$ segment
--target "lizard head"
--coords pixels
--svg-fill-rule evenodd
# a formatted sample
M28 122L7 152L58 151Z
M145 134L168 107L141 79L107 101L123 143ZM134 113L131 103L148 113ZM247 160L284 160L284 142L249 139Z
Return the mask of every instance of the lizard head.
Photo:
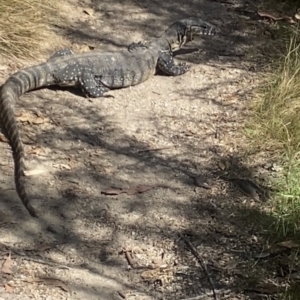
M166 32L171 32L169 33L176 31L177 35L177 37L175 41L174 38L172 42L171 48L180 48L187 43L193 40L195 34L196 35L214 35L218 32L217 31L216 27L208 22L204 21L200 18L196 17L188 17L190 18L183 19L176 22L172 24Z

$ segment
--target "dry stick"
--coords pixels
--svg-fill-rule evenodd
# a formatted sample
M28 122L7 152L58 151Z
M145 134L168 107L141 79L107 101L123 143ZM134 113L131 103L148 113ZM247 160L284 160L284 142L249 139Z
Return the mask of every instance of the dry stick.
M126 298L125 294L121 291L117 291L118 295L123 299L127 299Z
M28 261L31 261L37 263L48 265L52 267L63 269L65 269L70 270L71 268L65 265L63 265L59 264L44 260L40 259L37 259L29 257L20 257L20 259Z
M127 259L129 265L134 269L135 269L135 265L129 252L131 251L129 250L125 250L127 251L124 251L126 259Z
M208 293L201 295L189 298L185 298L181 300L199 300L207 298L209 295L209 297L213 296L213 293L211 292L212 293ZM224 293L224 294L232 292L230 290L226 290L220 289L221 290L216 290L215 293L218 294ZM232 296L228 294L229 295L224 295L222 298L222 300L228 299L228 298Z
M186 239L182 234L179 234L180 237L185 243L189 248L192 253L196 258L200 265L204 271L208 281L211 287L213 296L215 300L218 300L219 298L215 290L214 285L207 269L206 265L199 255L194 247L191 243L191 242Z
M292 23L296 23L292 18L292 17L284 15L285 16L280 17L272 16L274 15L265 12L259 11L257 11L257 14L262 17L266 17L272 19L273 21L277 21L284 20Z
M212 0L215 2L227 4L234 5L234 3L230 1L222 0Z
M53 262L41 259L33 258L30 257L19 253L15 251L13 251L13 254L17 256L22 260L31 261L37 263L43 264L58 268L65 269L71 269L71 268L65 265L63 265Z
M165 150L170 149L176 147L174 146L167 146L169 147L155 148L150 148L136 151L138 152L136 153L140 153L151 152Z

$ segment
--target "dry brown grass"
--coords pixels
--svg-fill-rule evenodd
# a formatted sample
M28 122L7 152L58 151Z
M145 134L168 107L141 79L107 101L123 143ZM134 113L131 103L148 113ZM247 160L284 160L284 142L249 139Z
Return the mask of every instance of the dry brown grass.
M266 74L266 78L258 94L258 100L255 107L257 119L259 127L259 136L264 135L267 139L263 141L273 146L279 150L292 151L298 151L300 143L300 121L299 117L300 109L300 53L299 38L298 33L292 36L288 49L287 54L275 64L274 63L270 73Z
M253 109L254 117L251 123L251 136L253 141L263 151L273 150L269 153L273 153L278 160L278 163L282 165L282 171L278 172L276 181L277 191L274 196L273 207L273 214L276 221L276 232L281 236L300 235L300 229L299 217L300 213L300 153L299 149L300 145L300 78L300 35L298 27L294 32L291 32L289 45L285 55L277 60L272 66L263 83L258 93L256 102Z
M58 0L0 0L0 54L9 57L22 58L35 57L37 53L46 49L49 48L49 41L53 41L54 34L52 32L50 26L59 21L57 6Z
M271 62L256 96L256 100L252 108L254 116L248 127L252 142L263 152L268 152L271 157L273 162L277 158L277 165L281 166L276 173L275 178L271 177L271 180L275 186L275 191L269 204L271 207L272 215L274 219L274 226L268 229L268 234L278 240L282 240L293 239L299 246L300 236L300 152L300 44L300 32L299 28L291 28L287 31L281 31L282 35L279 34L278 43L278 48L285 44L286 39L289 39L285 53ZM300 289L298 284L294 284L292 280L290 285L280 299L285 300L296 300L300 299ZM298 269L300 266L299 260L293 260L290 267L292 269ZM298 256L298 249L295 249L291 255Z
M300 141L300 78L300 46L299 44L300 36L297 29L294 33L291 33L291 38L285 55L272 65L271 71L267 74L258 94L254 109L255 116L252 123L252 137L262 150L268 150L272 149L272 153L276 152L284 168L279 180L279 191L276 196L276 212L279 223L278 228L281 234L285 235L299 230L298 218L300 211L300 171L299 167L300 161L299 151Z

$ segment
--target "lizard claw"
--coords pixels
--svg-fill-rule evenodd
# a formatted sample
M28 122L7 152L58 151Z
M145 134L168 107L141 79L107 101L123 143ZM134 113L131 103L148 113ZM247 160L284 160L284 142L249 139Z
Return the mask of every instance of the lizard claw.
M185 70L185 71L189 71L191 67L191 66L185 63L179 63L179 67Z

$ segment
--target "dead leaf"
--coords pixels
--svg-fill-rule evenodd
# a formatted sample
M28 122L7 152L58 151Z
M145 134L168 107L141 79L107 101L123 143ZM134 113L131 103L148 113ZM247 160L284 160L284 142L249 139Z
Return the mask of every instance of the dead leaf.
M174 273L175 275L174 269L170 267L165 267L167 268L159 268L147 270L141 273L141 275L140 275L143 280L152 284L159 281L162 286L173 281L174 279Z
M236 260L232 260L228 262L225 267L226 270L229 271L233 270L237 267L238 263Z
M259 16L269 18L273 20L273 21L277 21L284 20L290 24L294 24L296 23L293 19L292 17L288 16L282 16L278 17L273 14L265 12L259 11L257 13Z
M24 140L24 144L27 145L36 145L37 143L35 134L27 132L26 134L25 132L24 136L27 138L25 139Z
M127 260L129 266L134 269L137 268L135 263L134 263L132 255L132 251L128 250L130 251L123 251Z
M10 294L12 294L14 290L13 287L6 283L5 282L4 287L6 292Z
M80 53L90 51L90 48L91 46L84 44L74 44L73 46L73 50L76 52L82 52Z
M223 100L223 105L225 106L229 106L238 102L239 102L239 95L235 94L230 94L232 95L228 95L224 96L222 100Z
M285 241L277 243L278 246L281 246L289 249L298 248L299 248L299 244L296 243L290 240L286 240L288 241Z
M1 269L2 273L8 274L12 274L13 273L12 270L12 266L13 262L11 258L11 252L9 252L9 254L6 258L2 265Z
M61 288L62 290L67 292L71 294L71 290L67 285L66 283L59 279L50 277L38 277L31 280L29 281L32 282L38 282L42 283L46 285L49 285Z
M25 112L21 112L21 114L20 115L16 117L18 121L22 122L22 123L26 122L30 124L37 125L43 124L50 121L49 120L47 117L44 117L37 113Z
M36 169L29 170L25 170L23 171L24 175L24 176L29 177L27 176L32 176L44 173L47 171L43 169L34 168Z
M257 286L244 289L247 291L254 292L262 294L274 294L279 293L282 289L282 287L280 287L271 283L266 283L262 282L264 283L258 283Z
M121 291L117 291L118 295L123 299L126 299L126 295Z
M3 212L5 211L0 210L0 224L4 224L10 221L8 220L10 219L7 214L8 213Z
M54 165L53 166L53 167L61 169L64 169L71 170L71 167L69 165L65 164L56 164Z
M27 153L30 154L42 156L40 155L45 154L45 150L41 147L33 146L35 147L31 147L31 149L28 149Z
M270 253L264 252L260 252L262 253L254 254L254 256L252 257L260 259L269 257L270 255Z
M52 245L47 243L43 243L39 245L38 246L36 249L38 251L43 252L52 248Z
M231 180L236 187L243 193L247 196L257 201L259 201L260 200L259 195L262 191L260 187L249 179L245 179L236 178L232 179Z
M155 188L161 187L164 188L168 188L168 186L162 185L153 186L147 185L136 185L138 186L133 186L127 189L126 189L115 187L101 191L101 194L110 195L118 195L123 193L127 193L129 195L134 195L139 193L143 193Z
M208 180L203 176L194 176L196 177L192 177L194 181L194 184L199 187L206 189L211 189L212 183L213 182L208 182Z
M223 171L226 169L226 165L222 162L220 162L222 161L218 162L218 164L217 164L219 168Z
M127 194L130 195L134 195L139 193L143 193L148 191L154 188L155 188L155 186L145 185L140 185L131 187L127 190Z
M0 142L4 142L7 143L8 141L8 139L3 135L5 134L0 133Z
M174 146L167 146L169 147L154 148L149 148L141 150L136 151L139 153L148 152L160 151L172 148L174 148Z
M94 14L94 10L90 8L86 8L82 11L86 14L89 15L93 15Z
M219 168L223 171L228 170L230 167L230 162L228 161L219 161L217 164Z
M118 195L122 193L126 193L126 190L124 190L121 188L111 188L109 189L108 189L101 191L101 194L108 195Z

